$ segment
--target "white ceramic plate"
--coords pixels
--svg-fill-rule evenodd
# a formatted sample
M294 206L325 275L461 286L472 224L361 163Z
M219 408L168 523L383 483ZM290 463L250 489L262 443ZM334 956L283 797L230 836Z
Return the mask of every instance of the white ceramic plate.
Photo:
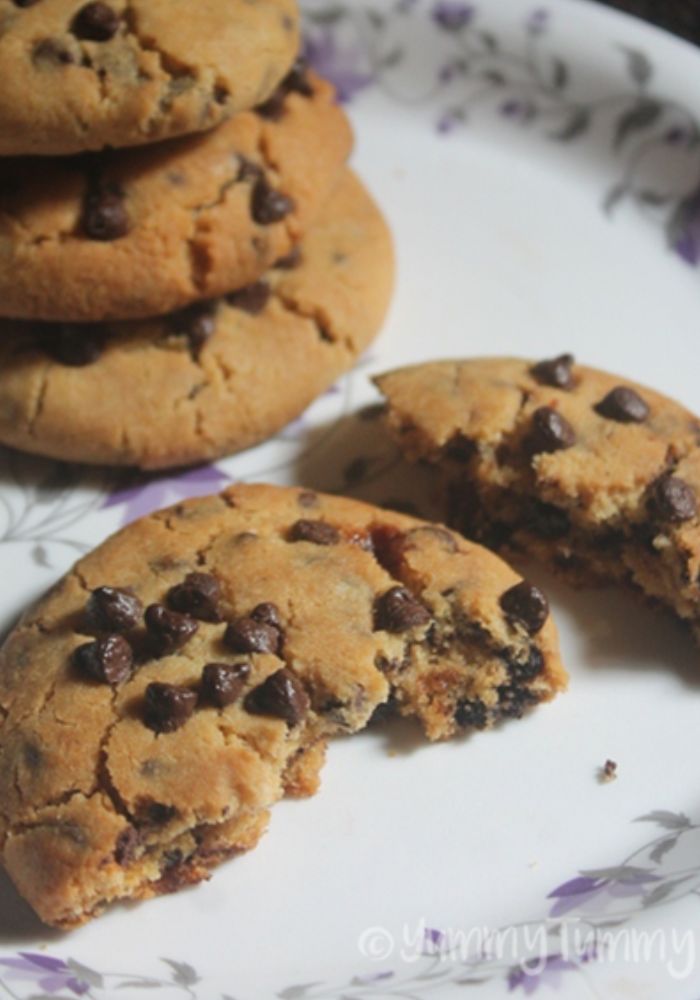
M562 996L693 1000L700 992L700 799L697 749L700 694L697 651L678 627L614 592L574 593L531 567L551 593L572 680L570 693L519 722L448 745L427 746L412 727L398 725L334 744L320 794L312 801L277 806L270 832L255 851L224 866L206 886L139 906L119 909L68 937L43 930L5 882L0 888L0 993L13 997L119 996L249 1000L330 998ZM0 596L3 625L66 570L76 556L130 518L181 497L214 490L231 479L264 479L421 504L431 485L401 466L367 405L377 402L367 374L428 357L504 353L541 357L571 349L581 360L645 381L697 408L700 313L700 56L688 45L594 4L561 0L537 11L518 0L489 0L479 4L425 0L307 3L310 55L349 97L358 135L357 165L387 210L398 244L400 280L392 315L382 338L365 362L281 436L259 448L210 468L162 479L129 480L4 453L0 459ZM604 786L595 776L607 757L618 761L618 779Z

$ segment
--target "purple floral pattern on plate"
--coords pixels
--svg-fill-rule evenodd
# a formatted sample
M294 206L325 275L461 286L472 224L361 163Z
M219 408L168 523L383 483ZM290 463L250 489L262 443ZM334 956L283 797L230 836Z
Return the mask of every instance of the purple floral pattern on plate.
M498 120L521 129L538 130L544 139L577 149L587 141L613 149L615 174L600 204L611 219L623 208L635 210L664 233L666 246L688 265L700 267L700 123L692 111L680 102L654 93L655 67L647 53L638 48L616 44L612 53L622 73L622 83L611 93L591 96L577 85L578 76L569 59L559 54L549 40L557 17L552 7L533 7L521 21L521 41L503 37L489 25L489 5L452 0L400 0L389 6L377 3L367 7L329 0L328 4L313 3L307 18L307 51L314 66L337 83L342 100L348 101L369 90L380 90L392 100L434 108L433 125L446 138L471 127L477 118ZM421 97L403 92L401 80L411 78L410 67L415 63L424 73L432 68L434 82ZM650 173L655 162L667 153L681 179L669 186L667 171ZM408 45L410 29L421 38L421 45ZM437 32L438 38L425 42L428 32Z
M103 504L103 508L122 506L122 524L126 524L159 509L182 500L216 493L231 483L231 477L215 465L206 465L168 475L138 476L130 483L109 494Z

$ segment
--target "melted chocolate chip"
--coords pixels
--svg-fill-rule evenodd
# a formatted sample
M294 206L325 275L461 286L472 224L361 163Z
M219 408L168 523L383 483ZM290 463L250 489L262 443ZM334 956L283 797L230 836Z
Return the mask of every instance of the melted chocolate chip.
M531 427L527 444L532 454L551 453L570 448L575 444L576 436L572 426L557 410L550 407L542 407L533 412Z
M188 337L190 350L194 358L198 358L204 346L214 333L216 328L216 308L214 302L206 302L194 304L169 316L167 320L168 327L173 334Z
M82 367L96 362L100 357L104 348L105 333L104 329L94 324L77 325L69 324L51 324L47 323L36 326L35 330L39 347L54 360L61 364L72 367Z
M405 587L395 586L377 598L374 603L374 629L388 631L394 633L400 633L416 627L425 626L432 618L427 608L416 599Z
M86 604L85 615L86 623L90 629L99 632L119 633L128 631L137 625L143 610L142 603L134 594L127 590L104 586L93 590Z
M567 512L553 505L534 500L528 511L525 522L525 527L538 537L547 540L555 540L560 539L566 535L570 528L570 519Z
M460 432L458 432L451 437L444 447L444 453L448 458L461 463L467 463L472 459L477 452L477 446L475 442Z
M246 709L250 714L268 715L283 719L290 727L298 724L304 717L309 709L310 701L301 683L289 669L283 668L270 676L260 685L247 694L244 704Z
M227 626L224 636L224 643L231 650L238 653L266 653L279 654L282 647L284 635L276 626L255 620L251 617L243 617Z
M81 645L74 650L73 662L80 673L85 677L103 683L114 685L122 683L130 678L133 670L133 652L129 643L122 635L110 634L92 642Z
M265 176L260 176L256 182L253 190L251 204L252 215L255 222L264 226L279 222L292 212L295 206L294 202L289 196L271 187Z
M86 195L81 224L84 234L91 239L102 242L114 241L127 235L130 230L130 220L124 204L124 195L118 185L109 184L92 187Z
M339 544L340 534L337 528L326 522L319 520L300 519L291 526L287 539L292 542L309 542L317 545L328 546Z
M661 477L651 486L649 500L652 513L661 520L673 523L681 523L694 519L698 514L698 501L695 491L689 484L679 477L669 474Z
M611 390L594 408L598 414L608 419L623 423L643 423L649 415L649 408L647 404L635 390L625 386L618 386Z
M471 728L482 729L486 727L488 720L488 715L486 707L480 699L461 701L455 710L454 719L456 724L461 728Z
M259 281L226 295L226 301L232 306L251 315L256 316L263 312L270 298L271 292L270 286L265 281Z
M40 0L13 0L14 4L19 7L24 8L32 6L36 4Z
M187 575L182 583L173 587L168 593L167 599L168 605L172 610L190 615L194 618L210 622L221 622L221 615L219 607L221 596L221 590L219 582L216 577L210 574L198 572L194 572Z
M145 692L144 715L144 722L147 727L157 733L168 733L176 731L184 725L193 714L197 703L197 693L185 687L166 683L155 682L148 685Z
M523 580L502 594L499 604L509 620L514 623L522 625L529 634L535 634L541 630L549 616L549 607L547 599L540 589L527 581Z
M161 656L166 655L184 646L198 630L198 623L189 615L169 610L164 605L152 604L145 611L145 621L147 629L157 655Z
M283 627L278 607L273 603L269 602L265 602L257 605L251 612L249 617L257 622L269 625L281 630Z
M543 385L566 390L572 389L573 385L572 367L574 363L574 355L566 353L551 359L544 360L536 364L530 369L530 373L536 381Z
M78 11L72 23L72 32L78 39L102 42L112 39L119 28L120 18L116 11L106 3L97 1L87 4Z
M218 708L223 708L234 702L240 696L250 671L250 665L246 663L233 664L217 663L209 663L203 669L200 692L201 699L205 702Z
M114 852L115 861L121 866L127 866L135 855L140 845L140 836L137 830L132 826L128 826L118 835Z

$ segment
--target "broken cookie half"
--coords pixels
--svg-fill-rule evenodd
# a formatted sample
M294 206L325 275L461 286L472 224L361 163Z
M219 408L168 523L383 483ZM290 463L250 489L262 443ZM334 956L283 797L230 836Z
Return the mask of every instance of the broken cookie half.
M419 718L428 736L435 740L521 714L529 706L552 697L567 684L545 596L493 554L443 528L353 501L295 489L243 485L151 515L125 528L84 559L19 624L0 651L0 843L4 865L20 891L47 923L70 928L99 913L111 900L164 893L202 879L218 861L254 845L265 828L269 809L284 793L301 795L315 792L327 737L362 729L382 705Z
M427 363L381 375L376 382L388 400L388 424L406 457L440 467L445 475L449 523L467 535L491 546L535 554L577 583L614 581L630 584L648 598L673 610L700 637L700 420L678 403L630 380L576 364L571 354L537 362L512 358L488 358Z

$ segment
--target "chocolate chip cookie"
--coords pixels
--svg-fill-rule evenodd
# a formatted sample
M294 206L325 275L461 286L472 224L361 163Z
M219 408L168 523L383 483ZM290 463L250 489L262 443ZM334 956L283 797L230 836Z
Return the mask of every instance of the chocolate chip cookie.
M326 737L363 728L382 705L419 719L432 740L488 725L550 698L566 684L545 596L491 553L441 527L348 500L297 489L239 485L219 496L189 501L131 524L81 561L15 628L0 651L0 849L3 862L18 888L46 922L66 928L83 922L117 898L141 898L195 882L227 855L253 845L264 828L269 807L286 791L312 792Z
M269 437L294 418L356 360L379 329L389 300L394 275L391 238L380 212L358 179L348 171L304 240L259 281L228 296L198 304L163 319L86 327L0 321L0 442L64 460L157 467L182 466L234 452Z
M69 154L112 147L139 145L208 129L234 114L268 99L292 65L300 38L295 0L220 0L199 5L188 0L100 0L0 0L0 156Z
M627 379L578 365L570 354L537 362L503 358L427 363L380 376L377 383L389 402L389 425L405 455L443 467L448 483L449 520L462 531L495 547L506 546L535 554L578 583L595 579L630 584L647 597L672 609L700 637L700 420L676 402Z
M138 149L48 161L15 159L0 160L0 313L6 317L60 321L98 321L159 316L198 299L212 297L253 282L280 257L286 255L317 214L337 180L352 145L350 126L329 84L305 72L306 90L287 89L279 105L241 113L205 134Z

